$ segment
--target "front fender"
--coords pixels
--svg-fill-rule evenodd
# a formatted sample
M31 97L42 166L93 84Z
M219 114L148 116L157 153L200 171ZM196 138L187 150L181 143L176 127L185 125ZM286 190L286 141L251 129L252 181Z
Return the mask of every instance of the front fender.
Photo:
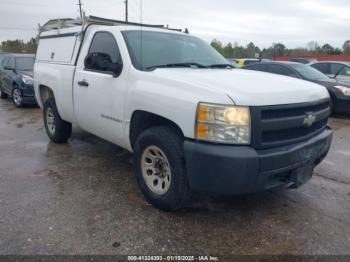
M219 94L208 89L196 87L196 86L181 82L167 79L160 79L142 72L142 78L135 76L131 78L126 99L125 114L126 123L124 131L125 143L128 149L131 149L131 145L129 137L130 131L130 121L132 116L135 111L144 111L161 116L173 122L179 127L186 138L193 139L195 138L195 123L197 107L199 102L208 102L222 104L233 104L232 100L224 94Z

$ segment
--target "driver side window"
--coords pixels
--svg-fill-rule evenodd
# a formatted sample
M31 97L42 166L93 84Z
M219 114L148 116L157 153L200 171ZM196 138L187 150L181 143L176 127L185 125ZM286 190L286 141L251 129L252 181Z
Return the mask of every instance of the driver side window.
M105 32L97 32L94 36L86 59L90 59L89 63L85 63L85 70L98 71L96 72L106 73L110 72L110 64L122 64L122 61L119 49L116 41L114 37L111 33Z

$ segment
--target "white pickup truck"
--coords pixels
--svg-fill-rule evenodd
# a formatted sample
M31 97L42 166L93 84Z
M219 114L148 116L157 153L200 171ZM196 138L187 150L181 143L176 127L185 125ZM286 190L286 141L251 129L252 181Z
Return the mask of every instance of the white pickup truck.
M322 161L329 150L332 138L332 132L327 124L330 112L329 95L324 87L297 79L260 72L235 69L217 52L203 40L178 31L156 26L133 24L91 17L81 22L69 19L49 21L42 29L35 63L34 80L37 101L43 109L43 115L47 134L53 142L60 143L67 142L71 135L73 124L97 136L109 141L134 153L137 183L148 202L163 210L176 210L185 206L193 194L218 195L233 195L260 192L277 188L297 188L311 178L314 167Z

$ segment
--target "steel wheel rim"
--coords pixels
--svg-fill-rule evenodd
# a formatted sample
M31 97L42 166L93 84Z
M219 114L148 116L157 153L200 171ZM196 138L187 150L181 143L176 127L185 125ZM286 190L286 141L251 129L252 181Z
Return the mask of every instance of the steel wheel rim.
M17 89L15 89L13 93L13 99L16 105L20 105L22 101L22 97L20 91Z
M155 146L148 146L143 152L141 159L141 163L142 175L145 182L148 188L154 193L158 195L162 195L166 194L169 190L171 182L171 170L169 162L165 154L159 147Z
M55 133L55 116L51 107L49 107L46 112L46 121L47 127L50 133L53 134Z

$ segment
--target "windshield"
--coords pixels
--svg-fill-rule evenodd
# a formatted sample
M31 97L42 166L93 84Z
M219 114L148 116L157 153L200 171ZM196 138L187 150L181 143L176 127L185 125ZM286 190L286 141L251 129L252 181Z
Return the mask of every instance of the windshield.
M16 60L16 69L22 71L33 71L34 65L34 57L17 57Z
M329 77L328 77L319 71L309 66L301 64L300 65L296 64L297 65L291 65L296 71L302 75L305 79L310 80L329 80Z
M227 65L228 61L206 42L198 38L187 35L161 32L145 31L138 30L136 31L124 31L123 35L131 57L134 66L140 70L145 70L158 67L185 66L205 67L215 65Z

